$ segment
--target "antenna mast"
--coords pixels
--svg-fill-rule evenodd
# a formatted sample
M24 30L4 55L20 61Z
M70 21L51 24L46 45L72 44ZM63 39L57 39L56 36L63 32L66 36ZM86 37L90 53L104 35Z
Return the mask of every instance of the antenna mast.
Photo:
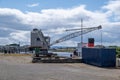
M82 35L83 31L83 19L81 17L81 53L82 55L82 51L83 41L83 33ZM80 53L79 56L81 56Z

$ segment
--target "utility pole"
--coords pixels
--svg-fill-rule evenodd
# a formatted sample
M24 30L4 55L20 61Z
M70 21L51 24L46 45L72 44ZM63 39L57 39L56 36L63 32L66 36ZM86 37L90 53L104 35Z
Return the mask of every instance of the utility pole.
M102 33L102 29L101 32L101 48L102 46L102 35L103 37Z
M19 40L18 52L20 55L20 42Z
M81 19L81 43L83 43L83 34L82 36L83 30L83 19Z
M83 36L82 34L83 34L83 19L81 18L81 53L79 54L79 56L82 56ZM81 55L80 54L81 54Z

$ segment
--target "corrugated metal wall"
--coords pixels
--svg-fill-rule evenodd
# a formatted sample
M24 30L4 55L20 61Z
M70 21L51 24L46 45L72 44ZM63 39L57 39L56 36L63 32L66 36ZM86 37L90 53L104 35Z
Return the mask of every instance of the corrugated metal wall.
M83 48L82 51L82 56L83 62L89 64L102 67L115 67L116 65L116 50L115 49L103 48Z
M43 45L43 43L40 39L38 35L39 33L39 31L32 31L31 34L31 46L34 47L42 47ZM37 40L38 37L39 40Z

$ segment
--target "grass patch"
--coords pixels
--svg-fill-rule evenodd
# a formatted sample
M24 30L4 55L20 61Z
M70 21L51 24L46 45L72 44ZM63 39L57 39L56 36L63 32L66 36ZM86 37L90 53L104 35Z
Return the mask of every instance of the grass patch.
M0 54L0 56L32 56L32 54L16 54L10 53L12 54Z

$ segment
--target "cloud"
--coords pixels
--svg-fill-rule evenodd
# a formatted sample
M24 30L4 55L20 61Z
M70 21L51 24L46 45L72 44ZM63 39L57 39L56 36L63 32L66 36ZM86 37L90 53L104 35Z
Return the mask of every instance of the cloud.
M16 40L20 39L18 40L22 42L28 42L26 41L30 42L29 38L28 38L25 36L29 36L30 32L28 31L15 31L17 32L13 32L9 34L11 39L16 41Z
M9 44L11 44L12 41L7 37L4 38L0 37L0 43L1 41L0 45L6 45L6 43Z
M114 16L114 20L116 21L120 21L120 3L119 5L120 1L120 0L110 0L107 5L106 5L101 8L109 10L106 12Z
M30 20L25 20L30 18L27 18L27 15L20 11L21 10L6 8L0 8L0 28L4 28L2 27L7 28L19 30L23 30L30 29L29 24L27 22Z
M0 44L6 44L16 42L22 41L21 42L27 45L30 40L30 31L34 28L42 29L45 35L49 35L50 36L52 41L51 42L56 40L57 39L73 32L65 32L64 33L65 29L80 28L81 23L81 19L85 20L83 22L84 27L97 27L98 25L102 25L103 27L103 43L112 44L112 43L118 45L118 43L120 39L119 33L120 33L119 29L120 24L119 17L119 11L117 9L112 9L112 7L109 7L110 5L117 4L117 8L119 6L118 3L116 3L118 0L115 1L109 1L107 5L103 6L101 10L100 11L96 10L97 11L91 11L86 9L87 6L85 5L81 5L76 7L65 9L43 9L39 12L25 12L25 13L17 9L5 8L0 8L0 41L1 42ZM96 43L100 43L100 35L101 35L100 31L95 31L88 34L84 35L85 42L87 42L87 39L90 37L94 37L96 42ZM73 45L78 42L80 42L80 37L77 38L73 39L72 39L69 41L64 42L57 45L62 45L69 46ZM112 22L111 19L115 18L116 20ZM113 18L113 13L115 14ZM114 11L118 11L118 12L116 12ZM105 8L105 12L104 10ZM7 41L4 41L5 40Z
M39 6L39 3L35 3L31 4L28 4L27 7L35 7Z

